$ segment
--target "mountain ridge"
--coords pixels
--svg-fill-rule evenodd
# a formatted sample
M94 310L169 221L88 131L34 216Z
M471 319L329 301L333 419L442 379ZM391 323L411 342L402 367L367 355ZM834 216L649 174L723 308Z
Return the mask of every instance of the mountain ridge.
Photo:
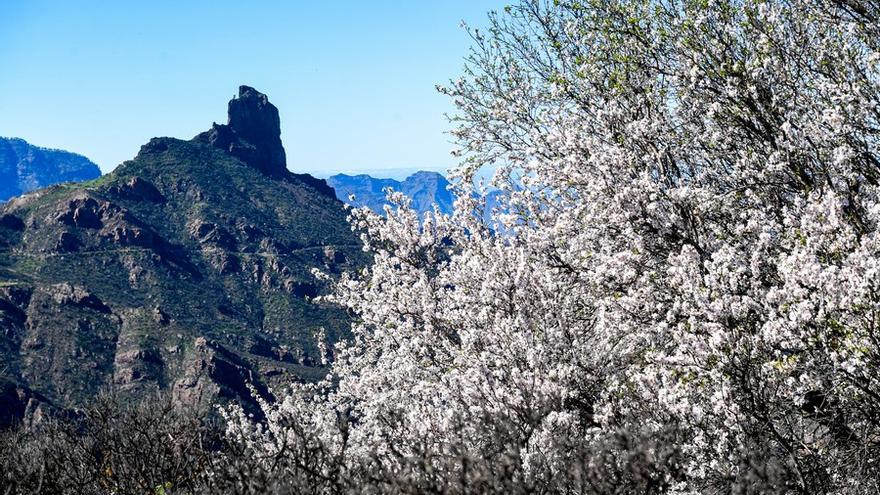
M444 214L450 214L453 209L454 196L448 189L450 184L444 176L437 172L421 170L410 175L402 181L388 178L376 178L366 174L349 175L345 174L336 174L327 178L327 183L335 190L337 198L352 206L359 207L366 206L380 214L384 214L384 206L388 203L385 196L385 189L389 188L401 192L411 199L413 208L421 214L433 210L435 206ZM353 194L354 200L349 199Z

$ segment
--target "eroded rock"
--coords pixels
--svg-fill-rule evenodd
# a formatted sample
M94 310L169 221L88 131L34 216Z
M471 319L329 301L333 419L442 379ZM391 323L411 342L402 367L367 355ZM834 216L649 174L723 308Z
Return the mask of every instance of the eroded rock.
M58 305L67 305L90 308L101 313L110 313L111 309L107 306L96 296L83 287L78 286L74 286L68 283L62 283L51 286L46 291Z
M210 144L227 152L251 166L270 176L279 177L287 175L286 156L280 137L280 120L278 109L268 101L268 97L250 86L240 86L238 97L231 100L228 107L228 123L224 125L215 123L210 130L199 135L196 139Z
M109 192L123 199L138 201L146 201L156 203L164 202L165 198L153 183L139 177L133 177L123 184L117 185L111 188Z
M189 230L192 236L201 244L207 244L229 250L235 250L236 246L236 239L228 231L214 223L197 220L189 224Z
M57 213L56 220L64 224L81 228L90 229L100 229L103 225L101 218L107 206L90 197L83 197L74 199L68 202L64 211Z
M192 350L186 360L182 374L172 387L172 397L179 406L192 408L209 409L220 399L226 401L235 400L249 407L253 406L252 394L248 386L253 386L266 398L269 392L256 380L256 376L248 366L236 356L217 344L199 336L193 342Z
M8 380L0 378L0 429L22 422L26 424L38 423L46 416L47 410L51 408L48 399L26 387L18 385Z

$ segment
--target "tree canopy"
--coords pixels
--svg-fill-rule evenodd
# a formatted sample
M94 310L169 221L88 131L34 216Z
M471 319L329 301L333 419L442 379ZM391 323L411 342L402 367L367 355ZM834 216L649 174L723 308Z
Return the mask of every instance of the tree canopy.
M310 452L314 464L284 468L313 474L325 492L354 487L376 492L767 493L873 493L880 489L880 171L878 153L880 105L880 4L869 0L524 0L491 16L489 29L469 31L475 43L461 78L440 89L457 103L454 135L459 144L456 213L419 218L400 196L386 218L366 210L353 210L353 224L375 257L368 271L338 281L333 299L356 315L355 340L333 349L331 373L322 385L295 385L284 402L266 405L267 425L256 425L235 410L228 411L231 434L257 455L274 460L288 452ZM498 167L491 185L505 191L489 225L484 224L476 172L488 165Z

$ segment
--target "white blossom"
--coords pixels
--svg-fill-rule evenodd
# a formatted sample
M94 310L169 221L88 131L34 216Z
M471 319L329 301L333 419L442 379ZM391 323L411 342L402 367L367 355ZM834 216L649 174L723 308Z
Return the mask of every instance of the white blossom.
M455 135L463 161L454 174L459 199L452 217L433 213L421 219L398 194L386 217L353 209L351 223L374 258L368 270L340 279L330 300L354 312L353 341L337 346L331 374L315 399L300 403L301 386L280 406L265 406L311 427L317 441L342 457L352 476L368 471L392 473L421 490L464 491L464 485L579 492L650 481L670 493L761 492L876 492L880 450L880 232L880 171L878 153L880 8L863 2L761 0L693 2L527 0L492 18L493 29L477 37L465 77L442 88L460 108ZM502 206L484 223L485 199L474 199L474 176L485 164L499 167L491 184L502 191ZM271 451L284 434L270 413L265 431L240 418L233 422L239 438L258 439Z

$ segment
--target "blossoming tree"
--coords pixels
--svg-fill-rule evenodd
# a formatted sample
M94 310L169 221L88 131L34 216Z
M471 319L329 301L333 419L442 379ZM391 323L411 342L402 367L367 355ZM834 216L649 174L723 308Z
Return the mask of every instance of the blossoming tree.
M284 472L307 474L314 489L425 492L873 493L880 489L880 165L877 146L880 133L880 4L872 0L526 0L491 16L487 31L470 30L475 45L462 78L441 89L458 105L454 134L460 145L455 214L418 217L400 196L387 218L355 209L351 220L375 258L367 271L338 281L333 299L356 314L354 340L335 347L325 383L294 386L285 401L265 405L268 421L260 426L230 410L230 433L259 457L288 459ZM505 192L490 225L485 225L476 172L488 164L498 168L491 185ZM306 466L295 455L318 459Z

